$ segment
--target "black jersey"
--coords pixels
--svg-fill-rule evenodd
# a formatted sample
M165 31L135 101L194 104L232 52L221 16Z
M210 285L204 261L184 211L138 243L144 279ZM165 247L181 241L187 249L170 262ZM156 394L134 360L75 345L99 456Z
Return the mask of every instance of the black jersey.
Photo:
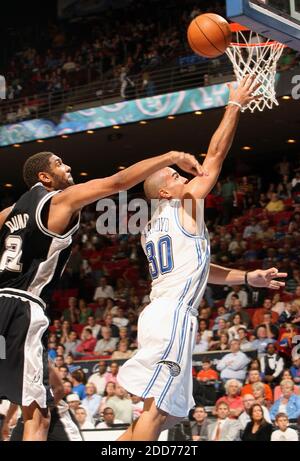
M38 183L21 197L16 203L0 230L0 289L10 289L26 291L47 301L51 292L63 271L71 253L72 235L76 232L79 226L79 222L63 235L59 235L49 231L45 226L51 198L60 191L49 192L42 184Z

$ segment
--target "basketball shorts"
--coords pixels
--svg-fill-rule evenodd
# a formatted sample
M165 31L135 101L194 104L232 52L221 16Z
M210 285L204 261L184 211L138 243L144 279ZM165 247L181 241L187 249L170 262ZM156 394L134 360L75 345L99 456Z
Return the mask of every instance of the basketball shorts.
M122 366L118 374L118 383L130 393L145 399L151 397L155 399L156 406L170 415L177 417L186 417L194 404L192 393L193 386L192 377L192 353L194 348L197 325L197 319L194 312L192 313L190 307L185 305L176 300L167 298L159 298L149 304L140 315L138 323L138 352Z
M48 372L47 339L47 330L49 322L44 312L45 305L41 299L21 290L9 289L0 289L0 336L1 340L0 373L0 399L6 399L14 403L24 406L28 406L35 401L42 409L53 403L53 395L49 385Z
M69 410L68 406L65 402L61 401L58 406L51 410L51 417L49 429L47 439L47 441L51 442L60 441L83 441L80 430L75 422L75 418ZM17 424L13 430L11 436L10 441L22 441L23 437L24 425L23 418L21 417L17 420ZM66 406L66 409L63 407Z

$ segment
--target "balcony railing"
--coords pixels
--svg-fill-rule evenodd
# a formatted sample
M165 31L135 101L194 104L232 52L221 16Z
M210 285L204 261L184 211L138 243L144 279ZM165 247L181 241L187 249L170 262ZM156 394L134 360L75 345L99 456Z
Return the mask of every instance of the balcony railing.
M126 100L158 95L188 89L209 85L227 80L233 73L231 64L226 56L213 60L199 60L192 56L178 58L176 65L169 65L157 70L147 70L148 85L143 87L143 78L145 78L145 72L137 75L130 75L125 92L125 97L121 96L122 78L102 78L86 85L74 87L67 91L60 91L42 94L36 96L9 100L4 100L0 102L1 116L0 120L2 125L14 123L35 118L58 118L61 114L87 108L117 103Z

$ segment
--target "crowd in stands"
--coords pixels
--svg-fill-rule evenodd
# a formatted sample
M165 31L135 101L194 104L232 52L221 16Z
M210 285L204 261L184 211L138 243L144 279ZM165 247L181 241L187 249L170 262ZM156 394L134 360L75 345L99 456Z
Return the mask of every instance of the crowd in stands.
M62 92L67 92L73 88L95 81L105 80L109 85L100 84L94 98L102 98L104 93L108 96L118 94L121 100L139 96L153 96L156 84L150 72L163 66L183 62L179 57L191 57L192 53L187 43L186 32L189 22L198 14L209 12L226 15L224 2L201 2L201 6L193 1L166 0L162 8L160 3L141 0L123 10L102 12L99 17L83 18L74 22L59 22L41 26L39 43L20 29L19 33L23 40L18 40L15 33L12 40L15 46L10 43L11 55L4 66L4 72L7 82L7 97L9 104L2 115L3 122L11 123L38 116L39 110L62 102ZM299 61L294 51L286 50L279 64L280 70L286 70L292 67Z
M300 331L300 158L295 157L294 164L284 158L274 166L272 181L268 184L258 176L224 179L218 183L206 203L206 222L210 233L212 261L218 264L243 270L266 269L274 266L288 274L285 287L278 292L241 286L228 287L209 285L198 310L199 327L194 352L193 393L196 404L190 415L189 433L184 435L189 439L214 441L223 440L296 440L298 436L296 430L300 415L300 352L297 337ZM96 214L92 206L82 212L82 222L71 257L58 289L54 293L50 310L52 320L49 333L48 354L63 379L66 399L82 429L107 428L131 423L141 414L143 403L138 396L130 395L117 383L118 369L137 349L137 323L139 315L148 303L151 283L147 263L141 248L138 235L98 235L96 228ZM95 360L93 372L86 370L86 360Z

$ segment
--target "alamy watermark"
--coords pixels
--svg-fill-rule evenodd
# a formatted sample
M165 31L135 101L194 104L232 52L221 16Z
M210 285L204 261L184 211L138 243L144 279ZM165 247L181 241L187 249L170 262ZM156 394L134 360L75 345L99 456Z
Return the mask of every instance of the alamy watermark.
M5 100L6 98L6 81L4 76L0 75L0 99Z
M294 75L292 78L291 83L295 86L293 86L291 94L293 99L295 100L299 100L300 98L300 75Z
M0 335L0 360L5 360L6 358L6 341L4 337Z
M109 198L102 199L97 202L96 211L101 213L96 222L96 226L97 232L101 235L107 235L126 234L137 235L143 232L158 206L163 206L163 202L157 199L148 200L141 198L134 198L128 201L128 196L126 191L118 193L118 200L114 200ZM180 200L170 200L169 202L173 210L175 218L178 224L178 228L188 226L189 217L192 215L196 222L197 229L201 229L201 223L203 223L203 200L184 199L183 202L185 213L179 218L178 212ZM157 221L151 224L158 230L168 232L169 224L169 218L158 217Z

